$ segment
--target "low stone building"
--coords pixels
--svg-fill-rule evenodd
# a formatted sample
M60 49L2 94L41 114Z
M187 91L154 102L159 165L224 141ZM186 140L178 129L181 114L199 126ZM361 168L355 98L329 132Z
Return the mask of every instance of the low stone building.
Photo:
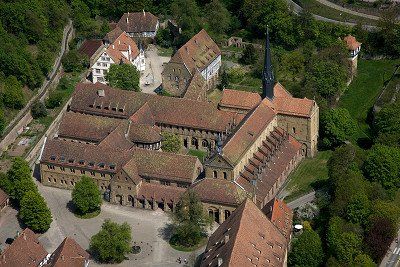
M226 221L222 223L214 233L210 237L201 261L200 266L203 267L209 266L216 267L222 267L226 266L233 267L276 266L287 266L288 247L290 242L290 236L284 235L276 226L251 200L247 199L236 209ZM275 221L279 219L286 225L288 229L291 229L292 218L288 212L286 207L280 210L277 204L271 212L274 214ZM281 207L286 205L281 201Z
M211 38L204 29L194 36L175 53L162 72L162 85L164 89L172 95L182 97L184 96L193 77L195 76L196 72L200 73L202 78L206 84L204 94L215 85L216 81L217 81L219 69L221 65L221 52L218 46Z

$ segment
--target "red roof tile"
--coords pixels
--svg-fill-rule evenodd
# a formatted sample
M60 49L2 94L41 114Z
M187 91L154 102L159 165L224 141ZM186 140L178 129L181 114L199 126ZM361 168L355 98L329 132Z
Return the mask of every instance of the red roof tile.
M48 263L48 264L44 266L60 267L84 267L86 262L89 260L89 255L73 238L66 237L56 250L52 254Z
M36 236L33 231L27 228L13 241L13 243L4 250L0 256L0 266L9 267L34 266L38 266L48 254L44 248L39 242Z
M157 30L158 18L151 13L149 12L135 12L131 13L124 13L120 20L119 19L118 26L124 31L130 33L154 32Z
M110 42L108 43L113 43L123 32L120 27L119 27L115 25L114 29L113 29L109 32L108 32L104 38L104 40Z
M93 39L88 39L83 42L78 51L82 54L87 55L90 59L95 53L103 44L101 40Z
M137 197L139 199L144 199L144 198L148 200L153 199L158 202L162 202L164 201L168 203L174 202L176 203L179 201L180 197L186 190L187 189L173 186L166 186L158 184L148 183L143 182L145 183L142 183L138 192Z
M251 200L247 199L236 209L226 221L222 223L219 227L210 237L200 266L205 267L211 266L232 267L276 266L284 266L287 247L286 239L264 214L257 207ZM217 265L219 261L222 265Z
M257 106L261 101L261 97L258 93L243 91L227 89L225 89L224 88L222 97L220 102L219 105L223 107L230 107L250 110Z
M344 37L344 39L343 39L346 44L347 48L350 50L355 50L362 45L361 44L361 43L357 41L355 37L351 35L347 35L349 36Z
M287 206L285 202L276 198L273 198L263 209L263 211L266 215L271 221L281 232L287 239L289 239L291 234L292 229L293 211Z

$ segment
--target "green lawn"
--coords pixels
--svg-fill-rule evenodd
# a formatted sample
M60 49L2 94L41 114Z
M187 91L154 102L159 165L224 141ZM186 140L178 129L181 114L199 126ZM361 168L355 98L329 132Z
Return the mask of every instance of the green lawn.
M171 57L173 53L173 49L171 48L162 48L164 47L157 46L158 51L158 55L160 56L164 56L167 57L165 56Z
M290 192L288 196L284 199L287 203L301 196L306 194L320 185L318 182L324 181L328 179L328 175L327 162L333 152L329 150L327 151L321 151L313 158L307 158L302 161L297 168L293 171L289 177L289 181L285 189Z
M179 251L188 252L194 251L206 245L208 241L208 239L207 237L203 237L200 242L196 245L191 247L187 247L171 243L173 238L170 239L169 243L172 248Z
M188 154L194 156L198 157L201 162L203 162L207 154L205 151L199 150L189 149Z
M391 77L395 69L395 65L399 64L400 60L359 60L358 65L358 70L357 75L338 103L339 107L343 107L349 110L350 113L357 121L359 128L356 134L353 138L357 140L360 138L369 138L369 127L366 121L368 113L373 106L383 87L385 81Z
M359 23L371 25L376 25L378 21L362 17L348 13L340 11L322 4L314 0L295 0L295 2L305 9L314 14L317 15L335 20L339 21L355 23Z

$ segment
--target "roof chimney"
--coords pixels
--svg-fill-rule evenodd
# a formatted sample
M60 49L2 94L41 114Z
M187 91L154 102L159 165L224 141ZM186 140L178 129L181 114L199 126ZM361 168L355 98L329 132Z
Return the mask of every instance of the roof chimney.
M26 235L23 231L22 235L24 240L26 241L27 239L26 240Z
M129 13L128 11L126 19L126 23L129 23Z
M97 93L99 97L104 97L105 96L105 92L104 89L101 89L97 90Z
M143 8L143 15L145 18L146 14L144 10Z
M229 235L228 234L224 236L224 243L226 244L229 240Z
M223 263L223 259L219 257L218 260L218 266L221 266Z

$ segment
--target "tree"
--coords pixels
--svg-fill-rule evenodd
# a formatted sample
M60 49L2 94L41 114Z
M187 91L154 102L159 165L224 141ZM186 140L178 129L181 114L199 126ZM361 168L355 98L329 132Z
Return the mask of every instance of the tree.
M397 228L396 224L394 224L387 219L383 218L376 218L371 222L371 226L365 236L365 243L367 247L367 250L374 260L376 262L380 262L386 253L392 241L396 236Z
M31 110L31 114L34 119L45 117L47 116L47 111L45 105L40 101L35 101L32 106Z
M173 43L174 37L169 28L168 27L164 29L162 29L162 28L157 31L156 40L157 44L161 46L162 47L167 48L172 47Z
M85 214L97 211L100 209L102 201L101 197L101 193L98 187L95 182L91 178L86 176L82 176L82 178L76 183L72 192L72 200L77 210L81 214Z
M212 0L212 1L205 5L205 11L210 31L217 34L222 34L226 33L229 28L231 24L231 15L224 5L223 3L218 0Z
M102 225L102 229L95 235L91 237L90 244L90 251L97 257L100 262L105 263L119 263L123 261L125 257L125 255L131 251L131 245L130 247L131 237L131 228L126 222L121 225L111 221L110 219L106 219Z
M383 218L388 219L391 223L396 225L399 221L400 217L400 207L395 203L385 201L381 200L378 200L373 203L372 208L372 212L370 217L370 221L373 221L378 218Z
M163 151L175 153L179 152L182 146L182 142L181 138L177 135L172 133L171 133L166 132L162 133L163 140L162 141L162 147L161 147Z
M228 88L229 86L229 76L225 69L223 69L220 78L221 76L221 80L218 86L218 89L222 90Z
M356 124L354 120L351 116L347 109L343 108L338 108L334 109L329 109L322 113L320 121L321 125L321 136L323 145L328 148L332 148L344 143L348 138L354 134L356 130Z
M347 205L345 209L346 215L346 219L353 223L357 223L362 224L366 222L369 215L370 215L371 209L371 204L366 194L358 194L357 196L353 196Z
M63 98L63 93L59 91L55 90L56 91L51 91L49 94L49 96L46 101L45 104L46 108L53 109L57 107L61 106L61 105Z
M357 267L375 267L376 265L370 257L366 254L360 254L356 256L354 260L354 266Z
M3 132L6 127L6 122L3 111L0 108L0 136L1 136Z
M377 139L377 142L382 144L400 147L400 116L397 115L400 114L400 102L394 102L396 103L386 105L377 113L374 119L374 123L373 127L375 131Z
M375 181L380 183L385 189L395 189L400 187L400 149L395 147L391 147L380 145L375 145L369 152L369 154L365 162L363 167L365 176L371 181Z
M89 65L87 56L81 55L78 51L74 49L75 50L70 50L67 54L63 56L62 61L63 67L66 72L79 72L86 68Z
M2 93L2 99L5 106L9 108L15 109L19 109L23 108L25 100L24 101L24 96L23 92L22 85L17 79L15 76L10 76L5 79L4 89Z
M177 204L175 212L172 214L173 226L173 235L171 238L170 243L177 245L188 247L193 246L199 243L203 237L205 237L207 232L206 231L207 226L211 225L211 219L205 212L202 204L196 194L196 193L191 190L187 190L181 197Z
M173 0L171 4L171 14L173 14L178 24L182 29L182 33L180 39L178 42L177 46L181 46L181 44L185 43L196 34L200 31L201 27L200 10L195 0Z
M254 64L257 60L257 54L255 49L253 45L249 44L248 46L247 44L240 59L240 63L247 65Z
M109 82L110 86L120 88L124 90L129 90L140 91L139 82L140 74L136 67L131 64L112 64L106 76L106 80Z
M35 232L40 232L42 233L48 230L52 221L51 213L43 197L37 192L29 191L24 196L21 201L21 207L19 213L19 217L25 225Z
M322 243L320 238L318 234L311 229L309 230L305 230L298 238L293 241L293 246L288 259L290 265L294 266L315 267L319 266L323 263L324 259L324 253L322 249Z

